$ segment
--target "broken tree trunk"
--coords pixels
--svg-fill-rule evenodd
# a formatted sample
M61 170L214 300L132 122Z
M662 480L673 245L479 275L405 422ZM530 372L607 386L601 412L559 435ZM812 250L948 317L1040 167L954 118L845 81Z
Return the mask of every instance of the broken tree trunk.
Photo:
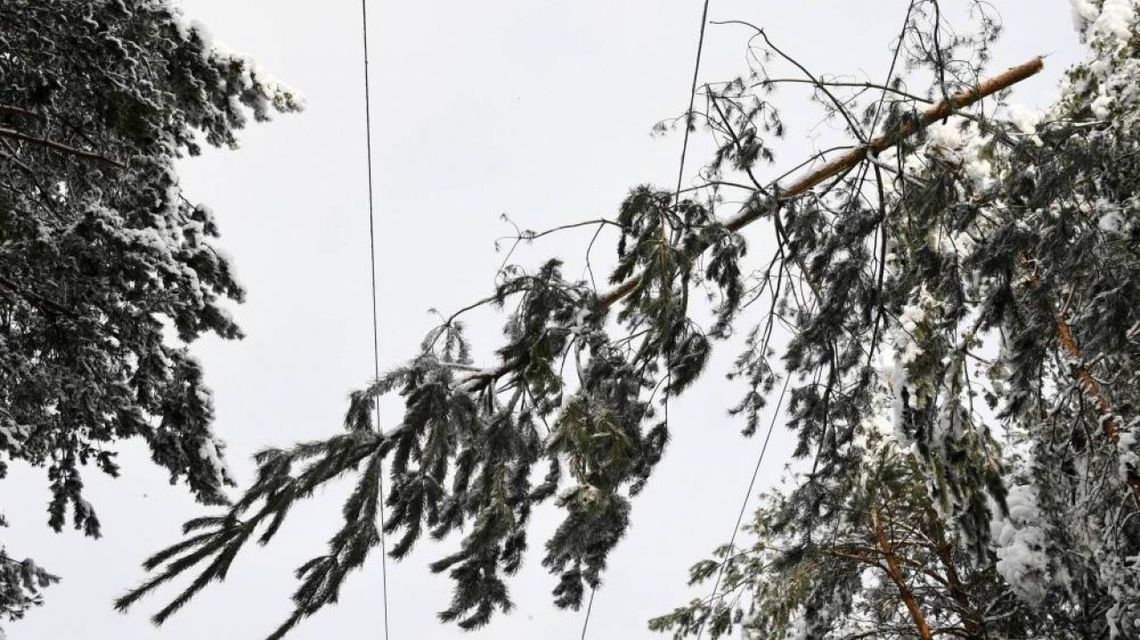
M779 199L786 200L802 195L827 180L853 168L866 159L869 154L874 155L894 146L899 141L967 106L1036 74L1044 67L1042 57L1035 58L984 81L975 87L957 94L930 107L917 120L903 123L893 131L875 138L865 145L861 145L809 172L785 188L778 190ZM608 308L636 289L643 276L639 273L599 297L599 307ZM767 209L752 207L725 222L726 229L735 232L762 217Z

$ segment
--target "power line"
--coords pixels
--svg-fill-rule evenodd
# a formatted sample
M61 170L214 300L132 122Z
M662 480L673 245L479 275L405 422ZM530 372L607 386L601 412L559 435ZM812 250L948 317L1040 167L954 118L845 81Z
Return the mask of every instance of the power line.
M677 170L677 188L676 197L681 197L681 184L685 177L685 156L689 151L689 133L692 129L693 105L697 100L697 79L701 71L701 53L705 48L705 28L708 24L709 14L709 0L705 0L705 7L701 11L701 32L697 42L697 59L693 64L693 83L689 90L689 111L685 111L685 136L681 148L681 166Z
M786 374L785 379L762 446L736 520L724 558L718 571L710 597L710 613L725 570L734 548L735 541L755 485L772 434L788 387L790 375ZM708 619L707 615L698 628L697 640L700 640L704 627L704 621Z
M596 592L596 588L591 586L591 591L586 614L584 620L581 633L581 640L585 640L588 624L592 610L592 606Z
M698 43L695 58L688 107L685 113L685 127L674 200L676 207L678 205L683 180L686 156L691 131L692 113L695 102L695 95L703 49L710 0L704 0L699 31ZM585 640L589 621L592 611L592 606L596 592L596 586L592 586L589 601L583 623L581 635L581 640ZM669 424L669 395L667 390L664 401L665 423Z
M695 102L695 95L703 49L709 4L709 0L704 1L698 43L693 72L688 109L685 114L685 129L679 167L675 198L679 198L683 177L692 121L692 113Z
M374 377L379 379L379 323L377 293L374 208L374 187L373 174L371 109L369 71L368 27L367 0L361 0L362 32L364 63L363 71L365 110L369 236L374 369ZM380 540L382 567L382 591L384 622L384 639L389 639L386 550L385 529L383 472L378 475L379 493ZM380 412L379 397L374 398L377 430L380 424Z

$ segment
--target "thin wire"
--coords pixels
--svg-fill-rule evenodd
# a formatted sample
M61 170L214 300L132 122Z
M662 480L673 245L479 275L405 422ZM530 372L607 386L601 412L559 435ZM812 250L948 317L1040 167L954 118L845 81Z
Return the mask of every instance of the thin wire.
M695 102L695 96L702 56L709 5L709 0L704 0L698 43L690 92L690 99L688 109L685 115L685 129L679 167L675 198L679 196L683 180L687 151L692 124L692 113Z
M914 0L911 0L904 18L902 30L899 36L899 40L893 53L892 58L884 87L889 88L892 80L900 52L903 47L907 29L915 4ZM884 89L877 104L871 129L870 132L873 137L874 131L877 126L887 94L886 88Z
M695 102L695 96L703 50L710 0L704 0L700 25L698 42L690 91L690 98L688 108L685 115L685 128L679 164L678 178L675 193L675 206L678 204L683 180L685 164L692 123L692 113ZM596 590L596 586L591 586L590 597L581 632L581 640L585 640ZM664 403L665 419L667 425L669 421L669 396L666 392Z
M589 620L596 591L592 586L589 600L586 614L581 633L581 640L585 640Z
M894 74L899 55L904 45L907 29L917 0L911 0L904 18L902 29L893 53L884 87L876 106L871 126L868 134L873 137L881 116L883 108ZM862 185L868 171L868 167L866 163L861 167L858 182L859 187L857 191L861 191Z
M716 596L730 557L733 551L736 538L739 531L761 467L788 387L791 375L786 375L777 404L773 412L767 432L736 520L725 555L718 572L710 597L710 615L713 601ZM701 638L706 617L698 628L697 640Z
M371 293L373 334L374 376L379 379L379 325L377 291L375 238L373 165L372 158L372 135L369 69L368 28L367 0L361 0L362 32L364 63L364 80L368 205ZM382 587L384 622L384 640L389 638L387 578L384 502L384 489L383 472L379 476L379 496L380 538L382 569ZM379 397L374 398L377 429L380 425L380 412Z

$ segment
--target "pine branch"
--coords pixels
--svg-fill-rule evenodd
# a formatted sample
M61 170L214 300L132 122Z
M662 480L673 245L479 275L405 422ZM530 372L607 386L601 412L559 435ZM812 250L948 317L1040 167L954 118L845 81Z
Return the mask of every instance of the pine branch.
M963 584L956 564L953 557L954 543L946 537L941 521L937 513L932 509L927 509L927 516L933 538L932 542L936 553L945 571L945 578L951 597L961 610L961 616L965 632L970 638L980 637L984 630L974 609L971 605L970 597Z
M868 154L877 155L920 130L982 99L1012 86L1040 72L1043 67L1043 58L1037 57L986 80L974 88L954 95L948 100L940 102L923 112L916 122L904 122L892 132L872 139L868 144L858 146L841 156L808 173L784 189L779 190L779 199L783 201L790 200L806 193L827 180L853 168L865 159ZM600 296L599 305L606 309L619 301L635 289L643 277L640 273ZM736 232L760 218L767 209L748 208L727 221L724 226L731 232Z
M1062 349L1075 363L1073 374L1084 391L1094 402L1103 434L1108 441L1115 445L1120 440L1120 429L1117 418L1110 403L1099 384L1083 360L1083 354L1074 337L1071 326L1066 319L1063 311L1054 311L1054 320ZM1138 506L1140 506L1140 475L1135 468L1128 468L1126 481Z
M777 189L776 204L788 201L805 194L829 179L851 170L870 156L877 155L932 124L995 93L1006 89L1040 72L1043 68L1043 58L1039 56L979 83L976 87L956 94L930 107L914 120L900 124L894 131L874 138L866 144L856 146L841 156L807 173L784 189ZM608 309L637 289L647 275L643 272L631 277L598 297L597 306L599 310ZM725 222L724 228L734 234L764 216L772 209L752 204ZM466 385L477 386L477 382L492 381L509 372L517 363L508 361L497 367L473 374L464 381ZM709 248L704 246L695 251L698 255Z
M887 573L898 590L901 598L913 620L919 636L922 640L933 640L933 634L911 590L903 578L899 563L883 528L880 518L878 508L872 508L871 515L875 537L881 552L887 564Z
M618 255L623 259L611 282L621 283L600 297L585 285L565 282L554 259L537 274L514 274L498 287L496 294L458 312L425 339L421 356L354 395L346 420L347 435L260 456L258 481L232 509L231 522L260 500L266 506L238 532L220 520L201 544L177 545L159 555L169 563L166 571L119 601L125 608L163 581L224 555L225 560L196 569L201 574L159 616L166 617L211 580L222 577L230 559L262 519L273 519L261 542L267 541L295 502L309 497L327 480L354 472L363 458L374 454L376 467L390 454L393 481L385 533L404 533L390 556L401 558L425 532L438 539L473 521L460 552L431 565L434 571L447 571L457 583L452 604L442 615L466 628L485 624L492 610L511 608L504 576L513 574L521 560L530 508L554 496L563 477L572 476L578 487L556 499L567 517L547 543L543 564L560 578L555 603L566 608L580 606L584 587L597 585L609 552L628 527L629 502L622 489L635 495L660 457L669 436L664 421L645 434L641 429L652 401L641 398L645 390L665 383L670 392L695 378L709 352L708 339L685 316L688 288L673 289L674 279L687 277L698 256L723 254L732 234L829 180L833 186L862 161L945 116L1041 70L1039 58L939 104L889 132L813 170L784 190L759 185L745 208L722 224L708 209L646 187L634 191L617 222L637 243L636 249ZM362 489L327 552L299 568L294 611L279 633L331 602L348 572L367 554L375 540ZM502 305L516 295L521 299L507 327L508 343L498 351L499 365L473 372L456 315L482 304ZM646 342L639 347L611 339L603 330L605 311L622 299L646 320L625 318L631 332L646 329ZM576 344L586 345L592 354L585 368L579 363L581 389L567 402L557 361ZM370 420L373 399L391 391L405 398L405 416L399 427L385 432ZM551 469L542 485L530 486L530 472L545 458ZM739 285L735 263L718 273L724 289ZM535 426L557 409L558 421L542 441ZM828 387L836 385L838 366L833 352ZM893 556L893 574L902 582L898 558ZM379 482L365 473L359 488ZM653 381L661 360L669 370ZM294 471L291 465L312 459L306 468ZM562 460L571 461L569 473L563 476ZM681 234L693 227L703 234Z
M1074 363L1073 374L1082 390L1093 400L1099 420L1102 433L1108 442L1114 445L1118 443L1120 438L1120 427L1110 402L1084 360L1082 351L1074 336L1072 328L1066 317L1063 309L1056 309L1054 303L1050 300L1054 322L1061 347ZM1126 480L1136 504L1140 507L1140 475L1135 468L1129 468L1126 472ZM1022 255L1018 259L1019 266L1029 271L1028 279L1030 288L1036 288L1040 282L1039 275L1031 260Z

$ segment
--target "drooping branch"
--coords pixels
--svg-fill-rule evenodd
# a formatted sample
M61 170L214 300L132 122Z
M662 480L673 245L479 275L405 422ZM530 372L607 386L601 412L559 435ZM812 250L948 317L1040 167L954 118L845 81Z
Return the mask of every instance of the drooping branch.
M997 92L1004 90L1034 75L1043 69L1043 58L1035 58L984 81L975 87L957 94L936 104L925 111L914 121L902 123L893 131L875 138L865 145L861 145L809 172L778 192L780 201L790 200L806 193L827 180L853 168L869 155L876 155L930 125ZM611 306L633 291L644 277L639 273L599 297L599 305L604 308ZM724 224L730 232L736 232L762 217L767 209L754 207L745 209Z
M875 156L930 125L993 94L1006 89L1040 72L1044 68L1043 59L1038 56L936 104L926 110L914 120L904 122L892 131L874 138L864 145L856 146L840 156L807 173L785 188L776 188L777 204L793 199L806 193L829 179L849 171L870 156ZM633 292L641 283L646 274L638 273L598 297L596 306L606 310ZM724 227L731 232L736 232L763 217L771 209L761 206L747 206L740 213L726 221ZM492 380L501 376L512 368L513 363L507 362L497 367L472 374L468 380ZM698 254L709 247L698 247Z
M562 607L579 607L585 586L597 586L609 550L628 525L628 502L619 491L639 492L668 439L666 422L643 435L641 430L657 389L701 368L673 366L655 382L645 371L685 345L688 360L703 358L708 342L687 327L685 289L671 290L672 281L704 253L717 255L716 240L704 235L687 236L681 245L669 230L675 216L691 228L714 227L721 239L770 214L779 226L780 206L825 184L834 185L862 162L933 122L1040 71L1041 59L1036 59L905 120L903 124L812 170L785 189L777 187L783 176L764 185L756 181L753 196L740 212L722 222L705 209L645 190L618 223L645 253L627 252L615 288L599 296L590 286L565 282L553 260L538 275L524 274L501 283L495 294L459 311L428 337L422 356L355 395L345 424L350 435L261 456L262 478L227 516L206 522L207 530L161 552L147 570L170 561L165 571L118 601L122 609L168 580L214 557L194 582L158 616L163 620L215 576L224 575L226 565L258 524L241 514L259 500L272 533L295 501L308 497L324 481L353 471L369 455L378 469L390 454L393 482L385 533L405 532L391 556L401 558L425 531L439 539L474 518L477 522L459 552L432 564L433 572L449 571L457 580L455 600L442 616L468 628L485 624L493 610L510 608L504 576L513 573L522 559L529 508L555 495L563 478L572 477L577 487L557 500L568 515L548 544L544 565L561 576L555 602ZM331 602L351 566L341 558L363 558L373 541L370 517L349 517L327 552L302 567L295 611L283 629ZM464 311L487 303L502 306L511 295L521 298L496 366L474 371L453 320ZM629 321L631 336L615 341L602 329L603 320L591 312L605 309L624 299L650 319ZM404 422L381 434L370 417L373 398L391 391L407 398ZM575 344L586 344L591 354L586 367L577 364L584 392L565 402L559 356L575 355ZM924 639L932 633L918 609L915 592L903 580L903 569L911 570L893 542L883 551L891 574L910 604ZM829 404L840 374L833 340L824 406ZM546 458L552 466L542 485L529 486L533 466ZM453 341L456 346L433 351L435 341ZM627 342L648 334L642 347L627 347ZM655 298L642 292L659 286L663 291ZM363 474L358 487L374 483ZM545 418L559 411L551 428ZM535 235L520 231L519 242ZM354 497L352 513L362 513ZM346 552L350 536L356 551ZM547 427L544 441L538 422Z

